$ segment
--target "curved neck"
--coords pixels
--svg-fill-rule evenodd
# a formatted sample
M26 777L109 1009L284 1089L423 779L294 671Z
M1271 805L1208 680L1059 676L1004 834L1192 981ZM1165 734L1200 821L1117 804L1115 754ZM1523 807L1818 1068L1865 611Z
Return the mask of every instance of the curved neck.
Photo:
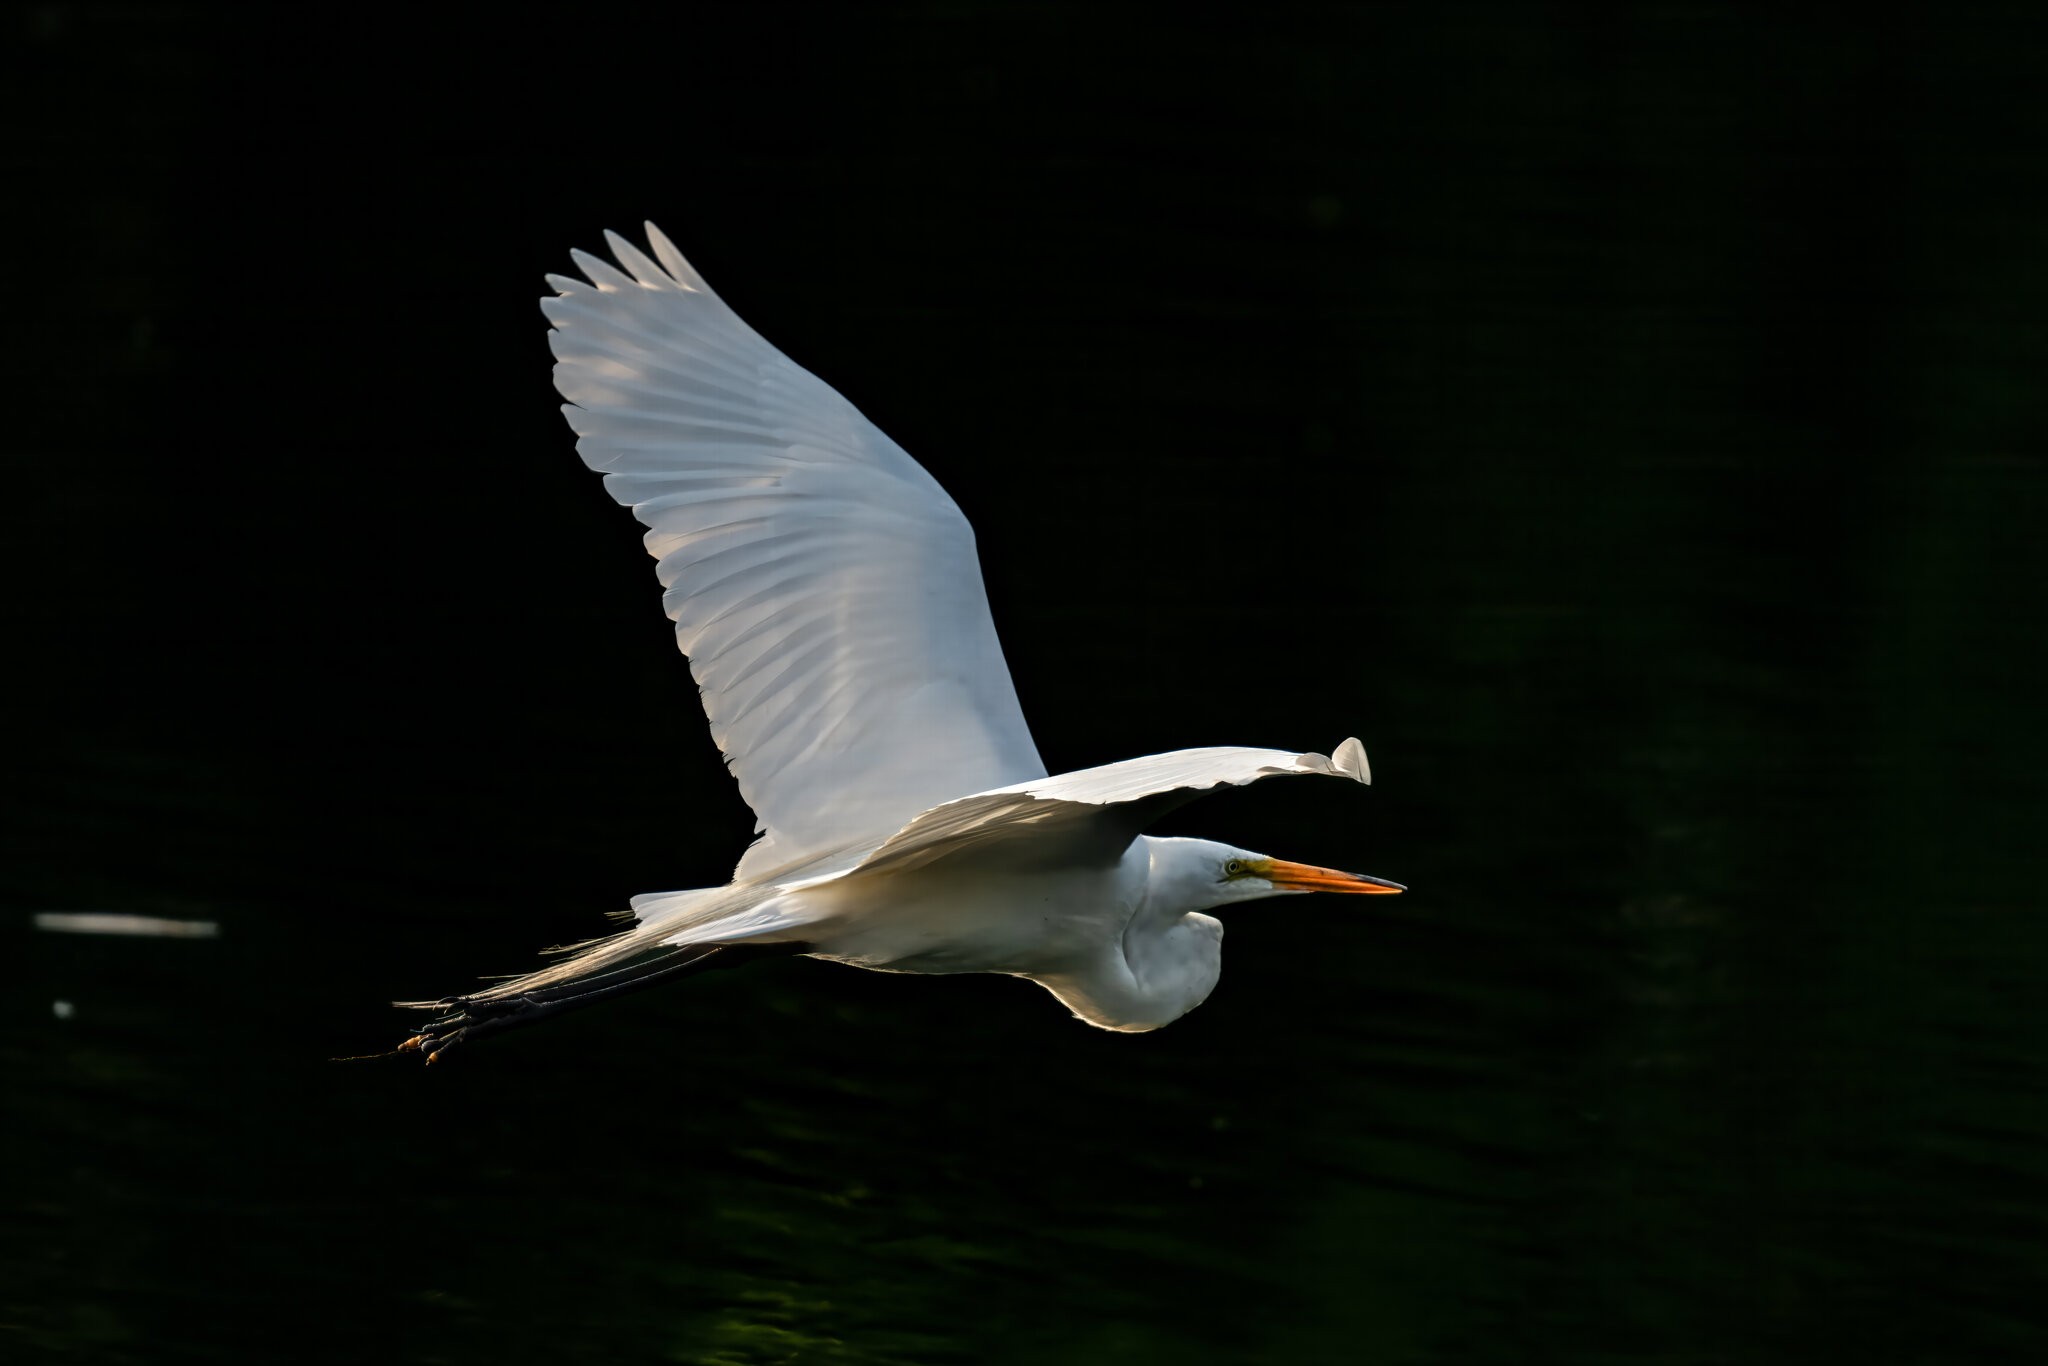
M1158 857L1152 841L1140 835L1127 856L1149 859L1146 880L1120 935L1103 944L1099 953L1078 971L1035 977L1085 1022L1108 1029L1135 1033L1162 1027L1201 1004L1219 979L1222 924L1210 916L1188 913L1186 891L1178 886L1171 863Z

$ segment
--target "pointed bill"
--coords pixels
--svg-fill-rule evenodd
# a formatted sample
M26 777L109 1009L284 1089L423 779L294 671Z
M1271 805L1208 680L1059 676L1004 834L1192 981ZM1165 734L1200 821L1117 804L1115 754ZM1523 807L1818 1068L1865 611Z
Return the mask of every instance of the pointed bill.
M1288 890L1361 894L1386 894L1399 893L1407 889L1401 884L1374 877L1276 859L1266 861L1263 866L1254 865L1254 872L1277 887Z

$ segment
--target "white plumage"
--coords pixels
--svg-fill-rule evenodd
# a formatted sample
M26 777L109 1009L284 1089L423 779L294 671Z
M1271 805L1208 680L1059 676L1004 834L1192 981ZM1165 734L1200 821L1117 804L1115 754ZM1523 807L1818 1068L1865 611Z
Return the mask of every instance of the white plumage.
M406 1044L433 1056L454 1042L711 962L717 947L776 945L862 966L910 972L1007 972L1041 981L1087 1022L1112 1029L1154 1029L1201 1002L1219 971L1221 927L1200 909L1294 890L1397 891L1394 883L1269 859L1205 841L1147 839L1141 827L1203 791L1273 776L1314 773L1370 781L1363 747L1349 739L1331 757L1243 747L1184 750L1048 777L1027 728L991 621L970 526L933 478L835 391L785 358L726 307L657 228L646 226L654 259L607 232L618 266L572 252L586 279L549 276L555 379L581 456L640 521L712 731L760 825L729 886L635 897L636 927L537 972L445 1004L455 1011Z
M739 866L745 880L836 850L953 797L1044 775L994 633L969 525L935 480L843 398L769 346L704 285L664 236L649 227L666 272L613 233L606 238L632 278L580 251L573 258L591 282L550 276L561 295L542 304L554 327L555 379L582 457L640 520L713 730L764 833Z

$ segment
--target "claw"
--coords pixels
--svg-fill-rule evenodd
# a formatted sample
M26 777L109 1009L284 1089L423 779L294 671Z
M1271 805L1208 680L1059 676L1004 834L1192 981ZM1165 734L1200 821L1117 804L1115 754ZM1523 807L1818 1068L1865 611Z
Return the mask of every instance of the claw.
M430 1065L440 1059L442 1055L458 1044L464 1042L469 1031L468 1025L449 1030L431 1032L420 1036L418 1051L423 1053L425 1063Z

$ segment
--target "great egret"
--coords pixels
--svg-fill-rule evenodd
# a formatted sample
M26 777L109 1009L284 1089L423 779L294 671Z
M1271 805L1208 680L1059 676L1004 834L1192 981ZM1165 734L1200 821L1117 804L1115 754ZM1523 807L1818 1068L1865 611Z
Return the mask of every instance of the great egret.
M715 738L759 824L729 886L637 896L634 926L540 970L465 996L407 1004L446 1012L403 1046L433 1060L453 1044L672 977L768 952L801 953L865 968L914 973L994 972L1035 980L1089 1025L1126 1032L1158 1029L1202 1003L1219 979L1222 925L1203 911L1293 892L1391 893L1404 889L1384 880L1271 858L1224 844L1139 833L1163 813L1217 787L1300 773L1370 780L1363 746L1348 738L1329 755L1234 747L1189 749L1048 777L1024 720L992 625L969 524L931 476L835 391L781 355L722 303L658 228L646 225L653 258L607 232L619 268L579 251L571 255L588 280L549 275L554 379L581 456L640 520Z

